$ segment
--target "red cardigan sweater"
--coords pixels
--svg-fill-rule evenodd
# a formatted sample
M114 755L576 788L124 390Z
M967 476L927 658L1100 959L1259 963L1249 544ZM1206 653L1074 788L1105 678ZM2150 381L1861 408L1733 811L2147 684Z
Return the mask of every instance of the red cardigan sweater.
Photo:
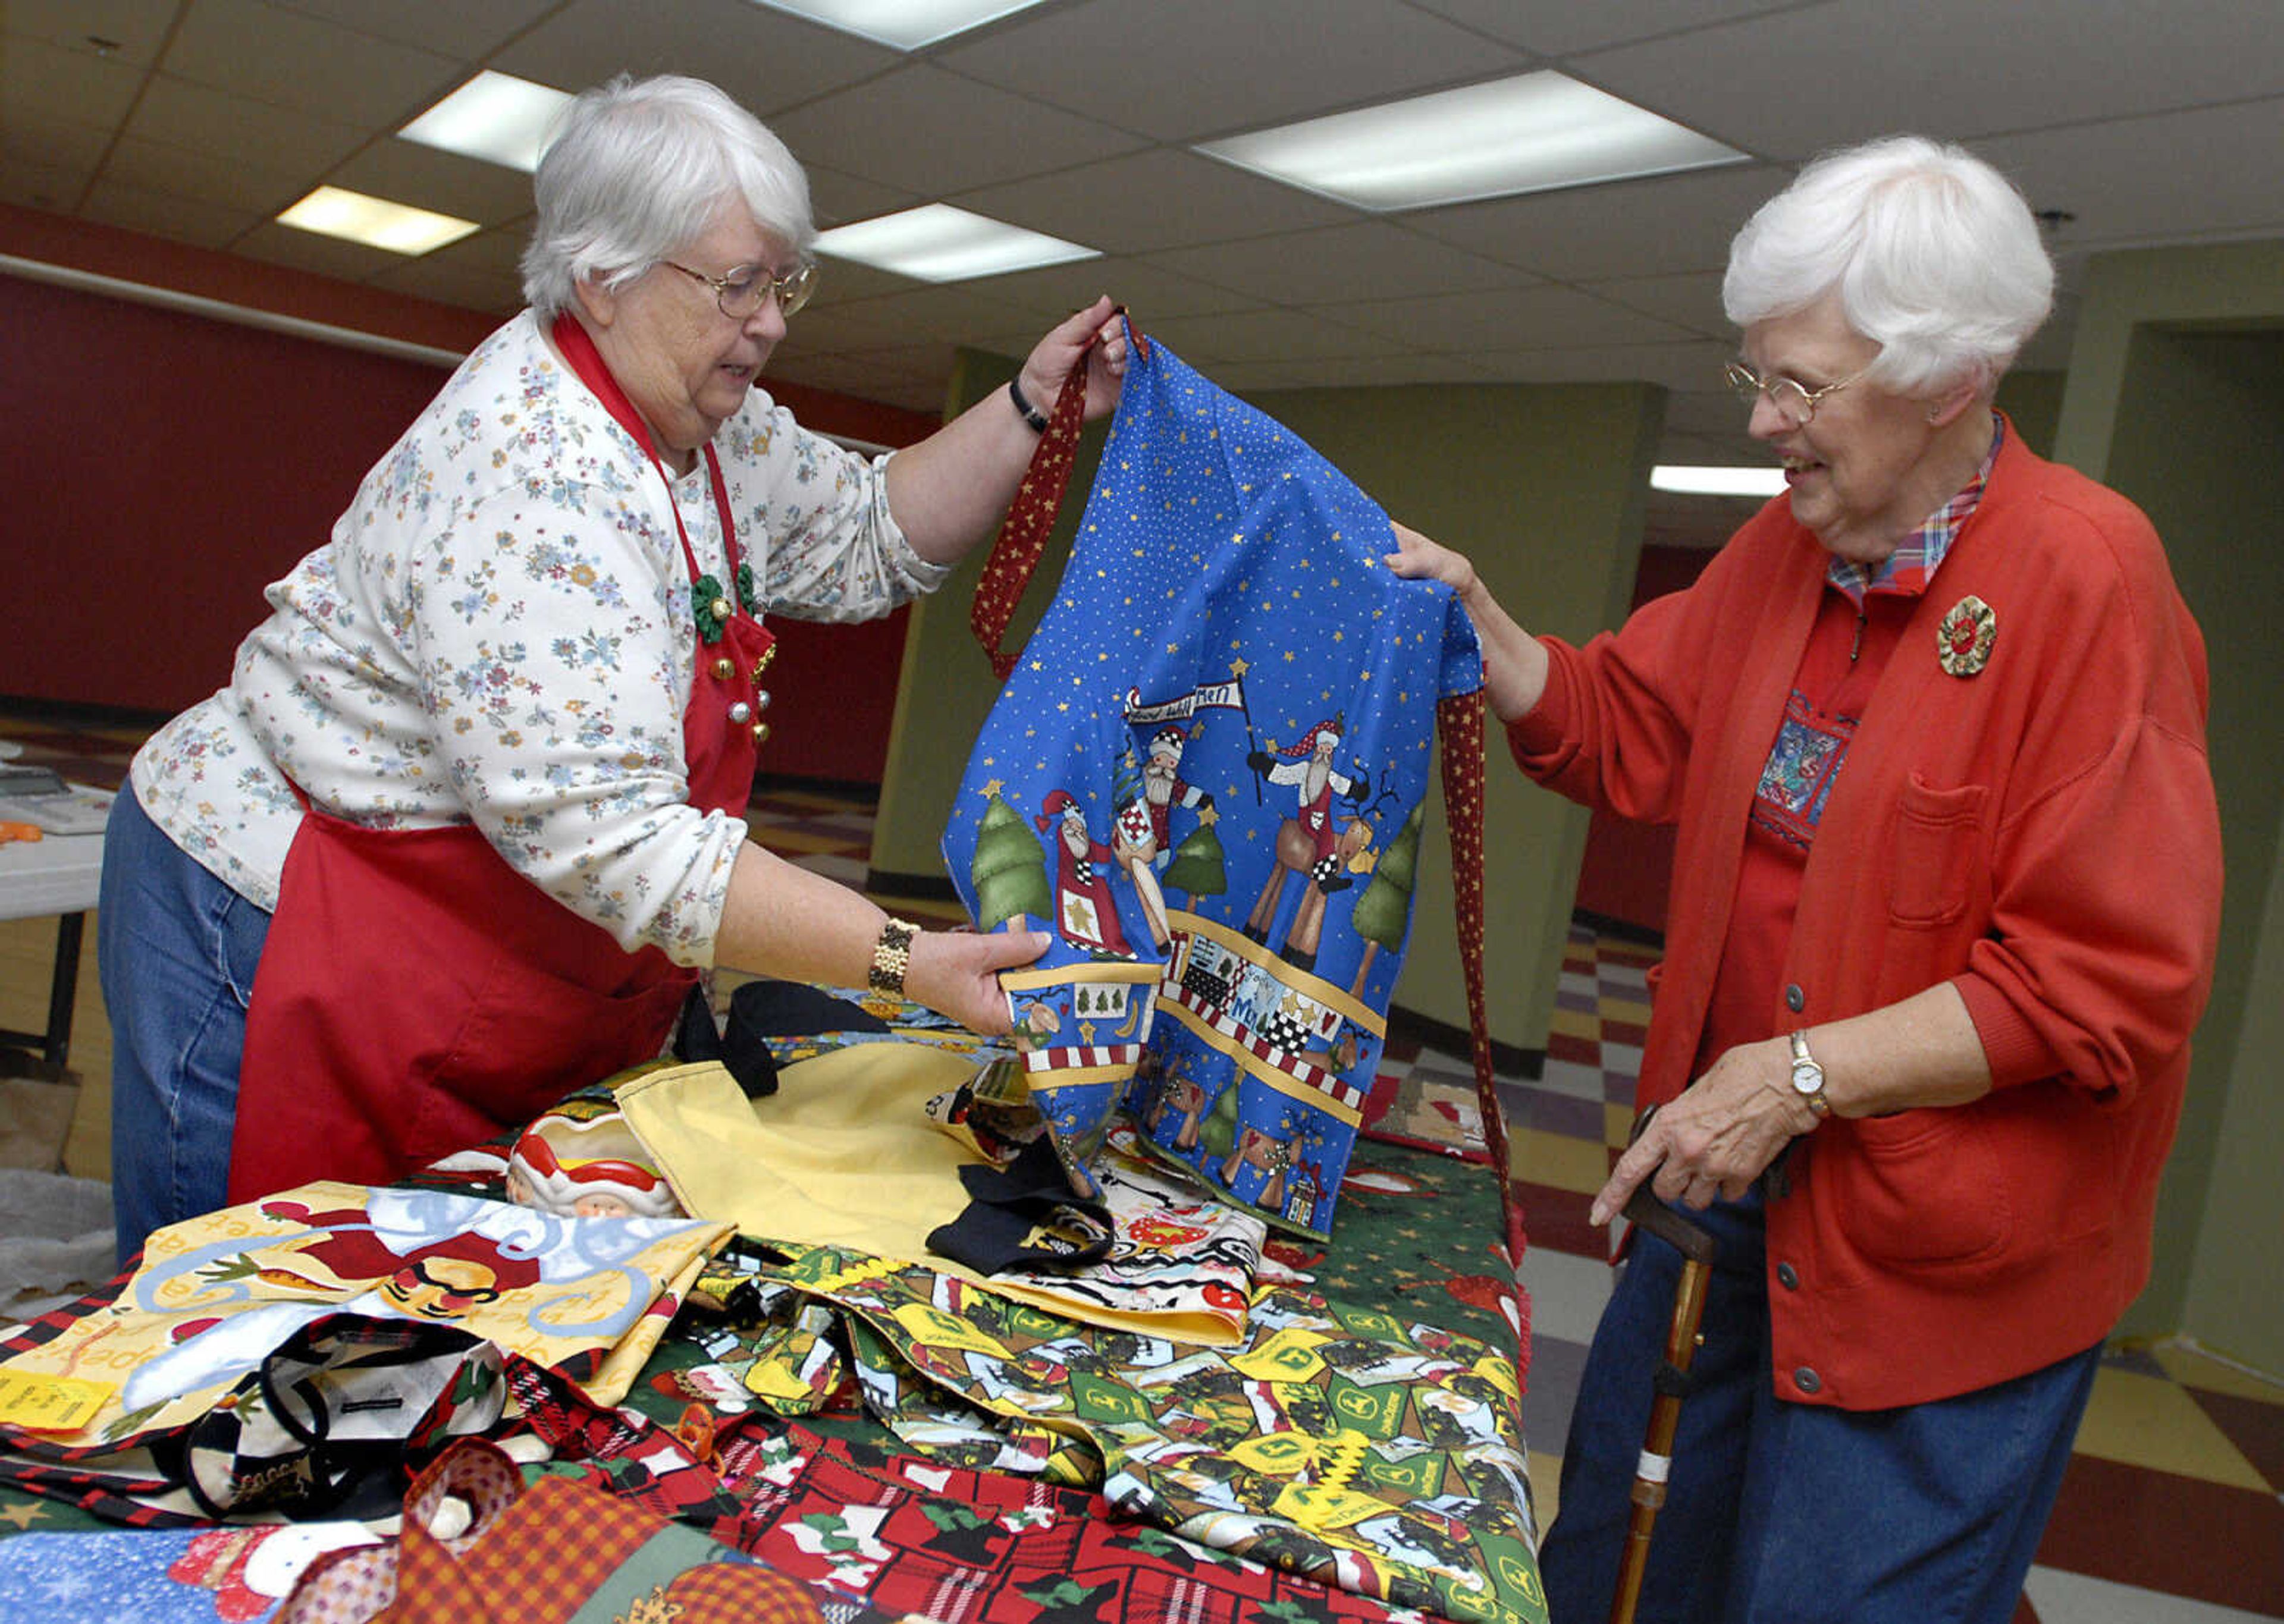
M2220 838L2203 738L2208 697L2205 651L2147 519L2124 497L2030 453L2010 426L1980 505L1956 538L1866 706L1806 866L1769 1034L1877 1010L1947 979L1965 997L1997 1085L1973 1105L1825 1122L1795 1148L1791 1192L1766 1207L1774 1390L1779 1397L1864 1410L1950 1396L2025 1373L2102 1339L2148 1277L2157 1181L2178 1122L2193 1030L2210 991L2221 890ZM1641 1071L1639 1102L1662 1103L1688 1085L1736 890L1748 811L1823 593L1828 555L1778 497L1737 533L1693 587L1652 603L1581 650L1546 637L1553 665L1546 696L1509 734L1523 770L1573 799L1632 818L1679 824L1666 945ZM1954 678L1936 660L1938 621L1969 593L1995 610L1998 633L1985 669Z

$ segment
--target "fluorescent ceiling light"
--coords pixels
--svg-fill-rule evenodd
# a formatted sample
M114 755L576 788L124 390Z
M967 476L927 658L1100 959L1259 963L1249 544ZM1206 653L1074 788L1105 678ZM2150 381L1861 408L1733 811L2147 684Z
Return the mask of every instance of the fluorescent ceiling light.
M770 8L799 15L848 33L903 51L913 51L1037 4L1039 0L756 0Z
M1099 257L1100 251L997 222L943 204L935 204L827 230L817 238L817 247L825 254L928 282L950 282Z
M403 138L528 172L535 171L554 120L573 98L564 91L486 69L397 132Z
M1659 465L1653 468L1650 484L1654 489L1675 493L1766 497L1783 492L1787 484L1783 469L1772 467Z
M476 223L413 207L330 186L320 186L277 217L279 223L408 255L418 255L472 234L480 228Z
M1204 144L1198 150L1243 168L1375 212L1456 203L1742 161L1745 154L1553 71L1542 71Z

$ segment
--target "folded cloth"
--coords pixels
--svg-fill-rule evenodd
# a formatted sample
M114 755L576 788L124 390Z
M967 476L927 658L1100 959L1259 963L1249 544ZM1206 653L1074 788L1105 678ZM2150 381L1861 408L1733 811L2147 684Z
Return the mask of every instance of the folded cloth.
M279 1624L482 1624L496 1620L524 1624L566 1624L591 1619L708 1624L848 1624L888 1618L852 1598L833 1597L687 1527L661 1519L588 1482L551 1475L526 1488L514 1462L483 1440L467 1440L450 1449L415 1482L407 1500L401 1542L333 1552L310 1565L279 1616ZM473 1519L455 1533L446 1517L456 1502Z
M1153 1244L1162 1212L1175 1202L1169 1185L1134 1183L1122 1211L1114 1201L1114 1258L1139 1259L1140 1269L1107 1264L1053 1277L991 1276L929 1251L928 1235L958 1219L971 1202L959 1169L989 1166L969 1141L939 1130L927 1116L927 1102L955 1089L974 1073L969 1059L930 1046L880 1042L848 1048L784 1068L776 1097L749 1102L721 1066L684 1066L643 1072L617 1087L619 1105L685 1209L770 1242L836 1248L927 1267L1072 1319L1192 1342L1225 1344L1240 1333L1245 1291L1263 1234L1258 1221L1222 1207L1204 1224L1185 1220L1173 1232L1212 1235L1227 1242L1197 1261Z

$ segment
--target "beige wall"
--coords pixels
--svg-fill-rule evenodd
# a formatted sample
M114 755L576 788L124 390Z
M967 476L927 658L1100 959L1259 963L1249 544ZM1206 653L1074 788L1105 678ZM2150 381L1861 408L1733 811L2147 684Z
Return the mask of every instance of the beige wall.
M2284 1230L2284 1182L2275 1175L2284 1105L2272 1076L2284 1008L2284 922L2278 921L2280 828L2284 828L2284 734L2276 701L2284 690L2284 644L2273 625L2284 584L2284 242L2101 255L2090 266L2057 435L2058 455L2139 503L2163 535L2178 580L2205 634L2212 677L2210 755L2221 808L2227 878L2213 1001L2200 1033L2188 1098L2160 1204L2155 1280L2127 1319L2127 1330L2149 1334L2185 1329L2215 1349L2284 1376L2284 1295L2276 1290L2272 1252Z
M1662 393L1647 386L1483 386L1306 391L1260 395L1254 401L1328 457L1400 519L1471 554L1491 587L1528 624L1580 639L1618 618L1631 592L1641 533L1641 501L1662 407ZM978 566L974 563L913 615L871 864L877 874L941 876L938 842L950 797L997 690L964 619ZM1486 972L1494 1038L1521 1048L1544 1049L1586 824L1584 813L1526 785L1516 773L1493 770L1486 793ZM1412 942L1394 1002L1429 1019L1464 1028L1468 1017L1455 940L1446 845L1439 823L1424 843ZM1081 458L1060 527L1009 641L1034 621L1068 555L1068 537L1091 479L1091 457ZM1013 363L974 354L964 355L953 410L1002 385ZM1503 738L1488 744L1504 760Z

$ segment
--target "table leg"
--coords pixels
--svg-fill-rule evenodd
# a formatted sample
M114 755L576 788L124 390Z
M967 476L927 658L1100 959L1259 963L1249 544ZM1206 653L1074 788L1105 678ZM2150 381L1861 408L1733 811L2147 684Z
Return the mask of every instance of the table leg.
M49 1019L43 1043L44 1058L61 1068L66 1063L68 1051L85 914L71 913L59 917L51 984Z

